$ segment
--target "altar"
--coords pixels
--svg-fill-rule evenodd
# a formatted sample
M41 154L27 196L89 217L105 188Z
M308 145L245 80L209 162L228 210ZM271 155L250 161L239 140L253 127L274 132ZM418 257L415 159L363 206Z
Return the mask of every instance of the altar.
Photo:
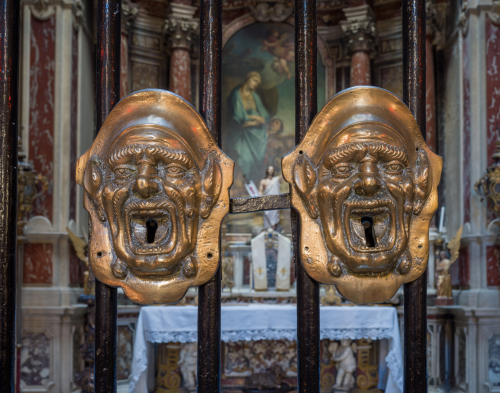
M360 306L343 307L325 306L320 308L320 332L322 340L340 340L344 339L355 340L380 340L387 339L388 345L381 361L381 369L386 370L381 382L386 393L401 393L403 389L403 361L400 332L398 322L397 312L394 307ZM197 320L198 308L194 306L148 306L141 309L137 323L135 344L133 351L132 373L130 381L130 393L147 393L155 390L154 371L150 368L154 362L154 343L194 343L197 339ZM249 304L251 305L234 305L222 307L221 339L224 343L251 342L262 340L283 340L296 341L297 314L296 305ZM196 346L191 349L196 352Z

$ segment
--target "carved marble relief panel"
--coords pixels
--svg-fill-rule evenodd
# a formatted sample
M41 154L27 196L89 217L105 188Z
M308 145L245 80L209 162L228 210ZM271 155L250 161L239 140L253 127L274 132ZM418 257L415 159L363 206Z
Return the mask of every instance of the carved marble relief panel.
M488 374L489 380L492 386L496 388L500 387L500 334L493 334L488 340Z
M25 332L22 337L21 361L21 381L26 386L41 386L46 387L50 382L51 377L50 374L50 364L51 340L45 333L41 332L37 333L33 332Z

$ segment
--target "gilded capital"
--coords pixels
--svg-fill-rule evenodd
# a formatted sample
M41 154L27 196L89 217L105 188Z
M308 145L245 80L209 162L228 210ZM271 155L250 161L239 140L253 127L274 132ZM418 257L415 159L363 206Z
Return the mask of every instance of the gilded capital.
M342 29L344 41L349 52L350 53L361 51L373 52L377 41L377 31L375 23L375 19L372 9L367 5L343 9L346 19L345 21L341 21L340 25Z

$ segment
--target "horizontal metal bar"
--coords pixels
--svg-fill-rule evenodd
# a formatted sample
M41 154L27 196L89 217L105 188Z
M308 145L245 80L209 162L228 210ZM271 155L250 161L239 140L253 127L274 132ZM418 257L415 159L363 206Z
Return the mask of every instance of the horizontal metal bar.
M290 193L282 194L265 196L242 198L234 198L230 199L230 206L229 213L234 214L255 212L269 210L289 209L291 205L290 200Z

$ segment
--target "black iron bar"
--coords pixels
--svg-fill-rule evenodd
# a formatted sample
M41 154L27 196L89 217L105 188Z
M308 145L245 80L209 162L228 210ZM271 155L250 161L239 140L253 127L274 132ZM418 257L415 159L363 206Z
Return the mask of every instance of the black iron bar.
M20 13L20 0L0 0L0 157L0 391L5 392L14 392L15 387L14 374L15 363L16 313L16 260L17 238L17 194L18 128L19 55Z
M299 244L300 224L298 214L293 208L291 212L292 234L294 247L293 251L297 278L297 313L298 391L300 393L320 393L320 323L319 300L319 284L308 276L300 261L299 252ZM295 140L296 144L300 143L306 133L309 126L317 112L317 39L316 0L295 0L295 64L296 68L295 87L295 115L296 119L295 128Z
M290 193L285 194L271 195L265 196L242 198L234 198L230 199L230 204L229 213L233 214L255 212L269 210L289 209L291 205L290 200Z
M426 121L425 112L426 98L425 94L426 80L425 35L425 0L405 0L402 7L403 33L403 95L405 104L409 107L416 120L425 140L426 134ZM426 307L427 273L425 272L420 278L404 286L404 393L420 393L427 392L427 311Z
M110 112L120 99L120 56L121 34L121 0L98 0L97 7L97 34L96 57L96 110L97 114L96 133L98 132ZM95 358L94 369L95 393L115 393L117 389L116 377L117 303L117 290L101 283L96 279L95 291L96 295L96 315Z
M200 0L200 112L219 147L221 146L221 80L222 24L222 0ZM198 379L197 393L216 393L221 391L221 370L220 366L221 352L221 272L220 266L213 278L205 284L198 288Z

